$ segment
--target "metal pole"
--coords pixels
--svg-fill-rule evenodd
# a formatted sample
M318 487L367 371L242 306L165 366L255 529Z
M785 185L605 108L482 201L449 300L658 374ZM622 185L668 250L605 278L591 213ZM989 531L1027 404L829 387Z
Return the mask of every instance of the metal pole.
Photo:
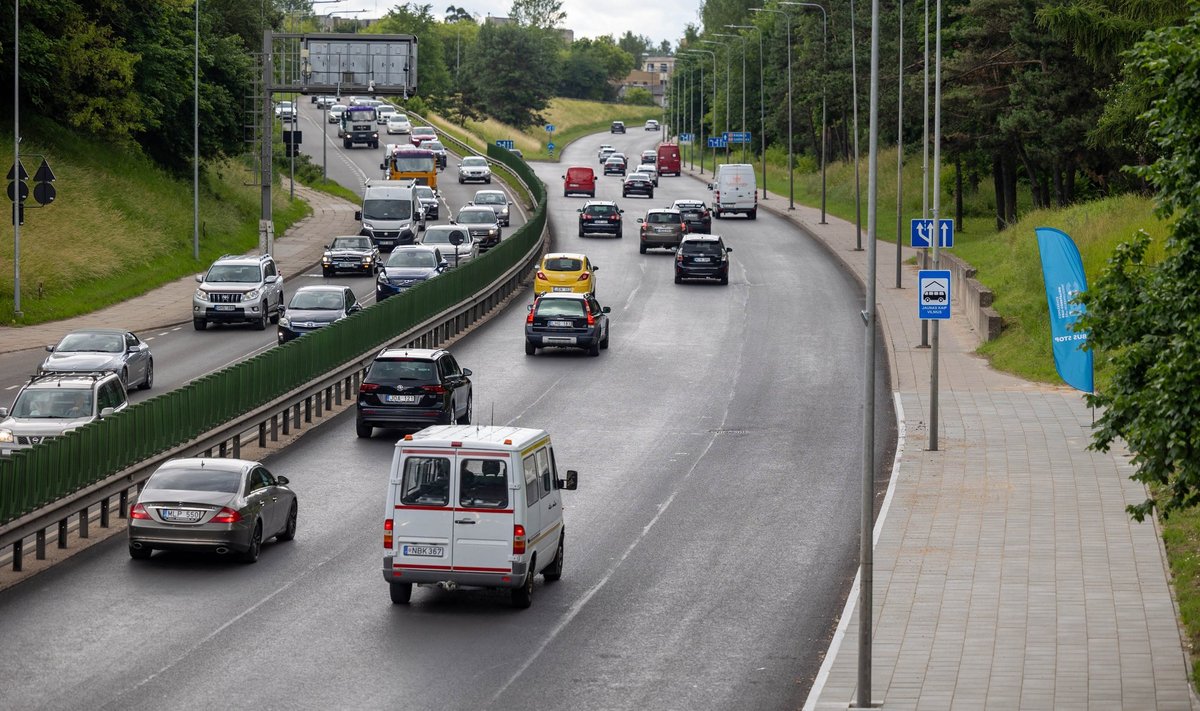
M21 178L19 146L20 140L19 101L19 0L14 0L14 83L13 106L14 125L13 161L14 181L17 199L13 201L12 216L14 231L14 317L18 319L22 317L20 297L20 197L20 182Z
M765 100L763 78L763 32L757 25L725 25L729 28L755 30L758 34L759 45L760 81L760 137L761 151L763 200L767 200L767 174L765 132Z
M289 170L289 199L295 200L294 180L295 166L295 155L296 151L294 142L296 129L298 125L298 96L294 91L292 95L292 113L290 125L292 140L289 144L288 152L290 161ZM290 81L290 75L286 75L289 69L288 54L283 56L284 62L285 80ZM291 12L293 31L295 33L295 13ZM293 40L289 39L286 45L290 54Z
M828 63L828 15L824 6L817 3L781 1L781 5L795 6L813 8L819 10L822 15L823 56L824 72L822 82L822 117L821 140L821 174L822 178L821 201L821 218L818 224L826 225L827 183L826 176L828 139L827 120L827 103L826 99L829 70ZM855 149L857 164L857 92L855 87L855 136L856 140ZM856 167L856 211L858 211L858 195L857 172ZM860 210L858 220L861 240L861 215ZM790 44L789 46L789 63L790 61ZM790 25L789 27L789 43L790 41ZM861 249L861 241L858 248Z
M703 60L699 62L700 72L700 89L699 93L700 107L699 106L700 119L699 123L700 133L703 134L704 97L704 69ZM701 159L700 168L700 174L704 175L704 154L703 150L706 146L706 141L700 144L700 155ZM701 137L706 139L706 134Z
M741 94L742 104L742 111L740 129L743 138L745 137L746 127L746 81L745 65L746 43L744 36L724 33L714 33L714 36L718 36L737 39L741 40L742 44L741 62L742 64L741 72L742 86ZM742 147L742 162L746 163L747 141L741 141Z
M898 1L899 20L898 98L897 119L898 124L897 137L897 186L896 209L896 247L895 288L902 289L902 267L903 183L903 96L904 83L903 79L904 57L903 53L904 41L904 29L903 0Z
M195 260L199 260L199 191L198 185L199 173L199 36L200 0L195 1L194 57L194 82L193 91L194 95L193 130L193 256Z
M262 78L263 86L262 136L260 157L261 165L261 220L272 221L272 168L273 114L270 104L272 95L273 77L272 32L267 28L263 33L263 74Z
M850 12L850 27L852 70L852 87L853 125L854 139L853 143L855 174L856 251L862 251L862 231L860 177L861 172L859 162L859 136L858 109L856 43L856 20L854 0L850 0L849 4Z
M709 40L701 40L705 43L721 46L726 48L726 86L725 119L723 135L728 134L729 130L730 120L731 90L731 75L729 49L730 45L726 43ZM726 160L728 164L730 160L730 148L729 141L726 140ZM714 154L714 166L713 170L715 175L716 158Z
M876 309L877 270L878 164L880 43L879 19L880 0L872 0L868 158L868 263L866 317L867 328L865 349L864 388L864 428L862 484L862 526L860 534L860 560L861 580L859 605L858 708L870 708L872 700L873 544L874 502L874 456Z
M935 70L934 87L933 190L933 201L932 218L935 226L932 241L932 267L937 270L940 265L940 169L941 107L941 0L937 0L935 19ZM930 451L938 451L938 369L939 347L939 322L935 320L932 325L931 371L929 445Z
M929 130L929 93L930 89L929 64L929 0L924 0L924 50L923 73L923 166L922 219L928 220L929 216L929 143L930 139ZM920 348L929 348L929 323L926 319L921 321L921 339Z

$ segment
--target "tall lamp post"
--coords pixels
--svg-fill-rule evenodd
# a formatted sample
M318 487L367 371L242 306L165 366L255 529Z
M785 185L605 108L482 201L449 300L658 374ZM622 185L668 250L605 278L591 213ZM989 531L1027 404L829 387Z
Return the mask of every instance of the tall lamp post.
M759 47L760 80L759 84L760 102L760 136L762 171L762 184L763 200L768 200L766 162L765 123L765 103L763 61L763 33L761 28L755 25L726 25L725 27L733 29L744 29L753 30L758 33Z
M200 0L195 0L194 54L193 101L194 105L193 110L193 242L193 256L195 260L199 260L199 116L199 47L200 23Z
M726 48L726 100L725 104L726 112L723 134L728 134L729 131L730 119L731 91L730 90L731 83L730 78L731 73L730 66L730 58L728 48L728 43L704 39L702 43L724 47ZM729 160L729 152L730 150L728 140L726 140L727 163ZM714 166L713 170L715 175L716 158L714 152Z
M723 33L712 33L716 36L740 40L742 44L741 63L742 63L741 72L742 85L741 92L742 108L740 130L743 139L745 138L746 128L746 73L745 69L746 47L746 38L742 35ZM742 139L742 161L746 162L747 142Z
M792 65L791 56L791 36L790 15L784 11L762 8L749 8L753 12L765 12L784 16L786 24L787 38L787 51L788 73L787 85L788 93L788 163L789 185L789 210L794 210L794 174L793 151ZM824 132L824 125L821 130Z
M823 54L824 76L822 82L822 123L821 156L822 189L821 204L821 219L819 224L826 224L826 205L827 185L826 181L827 149L828 142L826 100L829 69L828 64L828 17L825 7L816 3L781 1L780 5L804 7L820 10L822 18ZM857 117L855 119L856 161L857 163ZM855 114L857 105L857 93L855 103ZM789 26L789 44L790 42L790 24Z
M688 49L683 51L694 56L702 54L710 56L713 62L713 84L712 89L714 97L713 101L714 109L713 127L715 130L715 108L717 88L716 84L717 74L716 54L712 51L700 49ZM704 107L703 74L703 65L702 61L700 65L701 71L701 82L700 101L701 127L703 122ZM716 153L714 149L713 156L713 171L715 175L716 157ZM701 168L700 172L703 176L703 150L701 153ZM704 147L707 147L707 142L705 141Z

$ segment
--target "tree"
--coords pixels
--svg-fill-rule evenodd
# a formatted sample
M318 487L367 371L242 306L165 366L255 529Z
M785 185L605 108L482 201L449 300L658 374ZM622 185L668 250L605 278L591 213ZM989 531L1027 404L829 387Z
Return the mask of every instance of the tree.
M658 48L658 54L664 56L670 56L672 53L672 47L670 41L663 39Z
M562 73L557 92L563 97L597 100L613 100L616 96L616 87L611 83L627 76L633 67L633 58L618 46L611 36L606 35L593 39L586 38L574 41L563 62Z
M449 5L446 9L446 13L442 22L449 24L461 21L466 22L475 23L475 19L465 7L457 7L453 5Z
M562 0L515 0L510 10L510 18L518 25L540 29L552 29L557 27L566 19L566 13L562 10Z
M644 106L654 106L655 102L652 93L647 89L643 87L628 87L625 92L623 100L625 104Z
M644 58L650 53L653 43L648 37L635 35L630 31L626 31L617 41L618 46L634 58L634 66L640 66Z
M1160 218L1174 217L1161 261L1153 265L1147 260L1148 237L1142 233L1117 249L1104 273L1080 299L1087 310L1078 327L1090 333L1088 346L1109 359L1112 375L1110 385L1087 399L1102 410L1090 447L1104 452L1120 437L1132 452L1136 470L1132 478L1149 486L1150 498L1126 509L1139 522L1157 507L1163 515L1200 504L1200 356L1200 291L1195 287L1200 274L1200 207L1195 200L1200 174L1195 148L1200 142L1200 20L1199 10L1184 24L1151 32L1129 52L1130 80L1143 87L1147 94L1162 96L1143 117L1147 132L1161 154L1154 164L1135 170L1155 188Z
M470 81L467 97L473 106L500 120L521 128L541 122L541 111L545 109L557 86L560 41L555 33L514 24L497 25L485 22L480 28L477 40L471 49L463 74L464 83Z

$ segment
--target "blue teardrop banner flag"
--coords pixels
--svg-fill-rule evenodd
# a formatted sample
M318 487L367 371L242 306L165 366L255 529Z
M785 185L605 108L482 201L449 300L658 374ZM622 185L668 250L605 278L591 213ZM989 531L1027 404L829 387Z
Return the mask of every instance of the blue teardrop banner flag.
M1050 317L1053 355L1057 372L1067 384L1081 391L1090 393L1094 391L1092 351L1083 349L1089 335L1085 332L1076 332L1072 327L1085 311L1084 305L1075 302L1076 297L1088 288L1080 254L1073 240L1066 233L1054 228L1040 227L1035 229L1040 254Z

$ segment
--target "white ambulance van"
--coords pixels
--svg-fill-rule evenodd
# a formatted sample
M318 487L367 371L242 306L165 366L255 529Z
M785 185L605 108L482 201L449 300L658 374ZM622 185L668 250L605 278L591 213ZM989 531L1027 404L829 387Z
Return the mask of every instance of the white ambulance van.
M562 577L565 532L560 491L577 489L577 472L569 469L561 480L550 437L544 430L495 426L447 425L428 427L397 442L390 472L385 510L383 576L389 584L392 603L408 604L414 585L441 587L447 590L462 588L508 588L515 607L526 608L531 604L535 576L540 572L549 583Z
M707 186L713 193L712 201L714 216L719 219L731 214L741 213L747 215L752 220L756 219L758 198L756 180L753 166L749 164L723 164L717 166L717 171L713 182Z

